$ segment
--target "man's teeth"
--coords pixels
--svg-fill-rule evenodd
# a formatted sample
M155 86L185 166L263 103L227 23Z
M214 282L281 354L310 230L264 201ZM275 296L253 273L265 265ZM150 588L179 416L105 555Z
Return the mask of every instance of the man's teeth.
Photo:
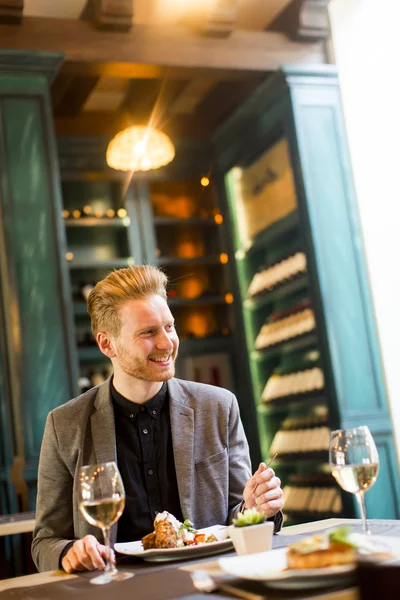
M168 354L168 356L160 358L151 358L149 359L155 362L166 362L168 361L170 356Z

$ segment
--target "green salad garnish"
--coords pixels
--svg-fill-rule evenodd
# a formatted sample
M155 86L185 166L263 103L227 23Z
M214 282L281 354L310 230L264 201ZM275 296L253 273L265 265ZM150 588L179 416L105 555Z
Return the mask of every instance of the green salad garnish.
M181 532L185 530L189 532L196 533L197 531L194 527L194 526L191 520L189 519L185 519L183 523L181 524L179 528L179 532Z
M244 511L237 514L237 517L232 520L234 527L242 527L260 524L266 521L265 515L261 513L255 508L251 509L245 509Z
M353 531L347 526L341 526L329 533L329 540L332 542L336 542L344 544L357 549L357 545L350 541L348 537Z

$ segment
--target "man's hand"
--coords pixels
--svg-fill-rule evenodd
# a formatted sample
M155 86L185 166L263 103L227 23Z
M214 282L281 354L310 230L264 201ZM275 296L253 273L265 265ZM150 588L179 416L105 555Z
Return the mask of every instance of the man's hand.
M74 543L63 558L61 563L63 568L67 573L71 573L75 571L92 570L104 570L105 566L105 562L107 555L107 551L105 546L100 544L93 535L88 535ZM112 555L111 560L115 560L113 551L111 550Z
M281 482L279 478L275 476L275 472L264 463L260 463L259 467L252 477L247 481L243 495L245 502L245 508L256 508L268 518L273 516L283 508L283 493L280 486Z

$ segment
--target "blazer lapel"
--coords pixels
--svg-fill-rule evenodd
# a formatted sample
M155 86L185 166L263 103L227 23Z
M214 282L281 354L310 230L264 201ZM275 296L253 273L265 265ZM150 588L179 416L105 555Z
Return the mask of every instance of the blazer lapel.
M189 518L192 520L192 508L191 503L194 471L194 411L189 407L185 406L186 396L178 382L174 379L170 379L168 383L170 406L170 415L172 439L174 456L176 474L181 508L184 519Z
M96 463L110 462L113 461L117 462L114 412L111 398L110 387L110 379L99 387L94 404L96 410L91 417L91 429ZM111 527L110 536L112 545L116 542L117 534L118 522Z
M94 451L97 463L116 461L116 452L115 429L114 412L110 392L110 382L108 381L99 387L94 404L96 410L91 417L91 427Z

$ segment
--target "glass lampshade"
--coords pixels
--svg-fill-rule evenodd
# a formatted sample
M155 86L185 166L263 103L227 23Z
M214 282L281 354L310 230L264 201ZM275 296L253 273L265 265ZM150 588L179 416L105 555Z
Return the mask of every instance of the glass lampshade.
M169 137L161 131L147 126L131 126L118 133L111 141L108 146L106 154L106 160L108 165L113 169L125 171L146 171L159 168L167 164L172 161L175 155L175 149Z

